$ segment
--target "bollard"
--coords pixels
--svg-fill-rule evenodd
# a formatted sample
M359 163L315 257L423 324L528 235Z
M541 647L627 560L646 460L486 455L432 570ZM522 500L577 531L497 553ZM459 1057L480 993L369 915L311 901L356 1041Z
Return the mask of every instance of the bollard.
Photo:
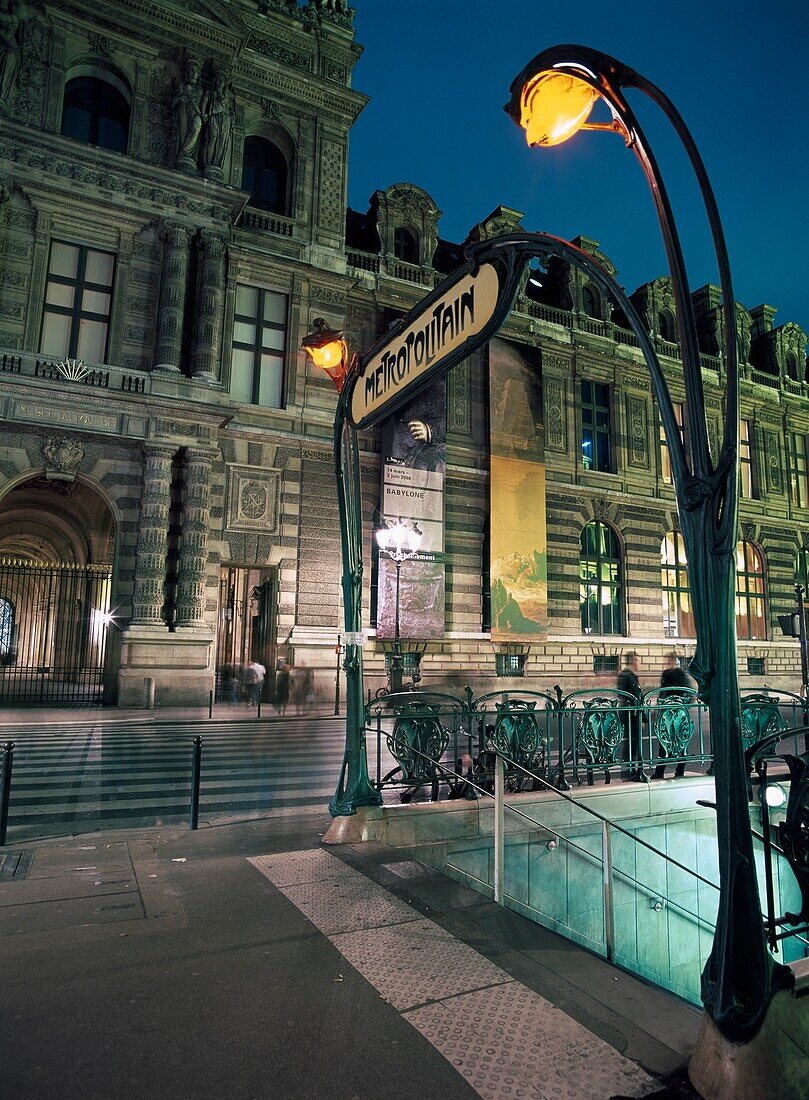
M191 794L190 817L190 829L195 830L198 828L199 794L200 790L201 760L201 746L202 740L200 736L193 737L192 762L192 777Z
M2 784L0 788L0 846L5 845L9 807L14 741L7 741L3 749Z
M212 717L214 698L214 691L210 689L209 694L209 699L208 716L210 720Z
M259 695L257 702L257 712L256 717L260 720L261 714L261 696Z
M145 709L154 709L155 705L155 679L152 677L144 677L143 682L143 704Z

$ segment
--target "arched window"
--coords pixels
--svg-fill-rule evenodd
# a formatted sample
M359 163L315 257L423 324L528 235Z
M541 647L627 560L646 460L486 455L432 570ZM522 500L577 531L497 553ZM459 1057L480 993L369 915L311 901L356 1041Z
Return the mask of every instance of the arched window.
M745 540L737 543L736 554L737 561L736 578L736 629L738 639L755 639L762 640L766 638L765 612L764 567L762 555L752 542Z
M418 263L418 244L415 235L409 230L402 227L394 229L394 256L398 259L404 262L414 264Z
M15 650L15 607L8 599L0 597L0 665L6 666L14 663L16 655Z
M241 185L243 190L250 192L250 205L268 211L285 215L287 211L287 193L288 167L286 159L280 149L274 144L262 137L251 136L245 139L244 147L242 181Z
M686 552L682 534L676 530L666 533L661 545L661 578L664 634L667 637L692 637L696 634L688 584Z
M91 76L80 76L68 81L65 87L61 134L98 147L120 152L127 151L130 114L130 105L124 94L110 81Z
M788 377L794 381L799 381L803 380L799 376L798 356L792 351L788 351L786 354L786 367Z
M601 319L601 314L599 298L595 290L589 285L584 285L582 293L582 303L585 314L596 319Z
M670 315L666 312L660 311L657 316L659 334L662 339L669 342L676 342L676 333L674 324Z
M622 634L621 602L622 598L622 567L620 547L616 534L607 524L597 521L586 524L581 533L580 546L580 607L582 630L586 634Z

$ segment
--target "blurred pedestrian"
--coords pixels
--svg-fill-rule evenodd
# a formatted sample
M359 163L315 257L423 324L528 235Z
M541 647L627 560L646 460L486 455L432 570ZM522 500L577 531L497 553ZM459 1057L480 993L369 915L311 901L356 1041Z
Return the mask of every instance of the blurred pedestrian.
M670 666L664 669L661 675L659 699L664 700L667 696L670 703L678 699L690 699L688 692L683 693L682 688L692 690L697 686L686 670L676 663L676 658L672 657ZM680 761L675 768L675 778L683 778L685 771L685 761ZM653 778L662 779L665 775L665 765L660 764L656 767Z
M285 714L287 705L289 700L290 682L290 667L285 659L279 659L276 671L275 694L275 704L277 712L281 715Z
M623 662L624 666L618 676L616 686L627 698L619 700L619 707L623 707L621 715L626 734L625 761L630 763L630 768L622 773L622 777L637 781L643 781L643 772L641 764L642 706L643 696L638 677L640 664L637 652L631 651L625 654Z
M258 706L261 697L263 685L266 673L265 667L255 660L245 667L242 679L247 695L247 699L248 705L254 705Z

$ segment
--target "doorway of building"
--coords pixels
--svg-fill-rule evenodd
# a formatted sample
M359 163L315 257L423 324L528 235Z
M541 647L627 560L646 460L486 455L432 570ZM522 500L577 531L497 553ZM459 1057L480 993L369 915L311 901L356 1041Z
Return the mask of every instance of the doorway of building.
M277 569L267 567L224 565L220 568L218 625L217 630L216 687L218 701L238 703L247 701L242 682L242 670L253 661L257 661L267 669L262 694L263 702L273 699L277 653Z
M107 505L93 489L83 483L36 477L12 489L0 502L0 704L83 705L114 701L107 641L113 616L112 604L114 521Z

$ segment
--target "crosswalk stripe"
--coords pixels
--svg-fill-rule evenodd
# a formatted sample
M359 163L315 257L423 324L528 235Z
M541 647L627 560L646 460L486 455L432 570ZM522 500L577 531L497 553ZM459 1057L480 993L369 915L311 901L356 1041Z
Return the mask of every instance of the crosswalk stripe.
M310 719L303 717L260 719L240 716L231 720L93 720L52 723L0 724L0 742L15 741L7 842L101 827L133 827L186 819L189 812L192 738L202 737L200 816L206 818L254 813L272 816L303 812L326 813L342 763L345 734L344 718ZM375 738L368 741L369 763L373 775L376 768ZM383 744L383 768L392 767Z

